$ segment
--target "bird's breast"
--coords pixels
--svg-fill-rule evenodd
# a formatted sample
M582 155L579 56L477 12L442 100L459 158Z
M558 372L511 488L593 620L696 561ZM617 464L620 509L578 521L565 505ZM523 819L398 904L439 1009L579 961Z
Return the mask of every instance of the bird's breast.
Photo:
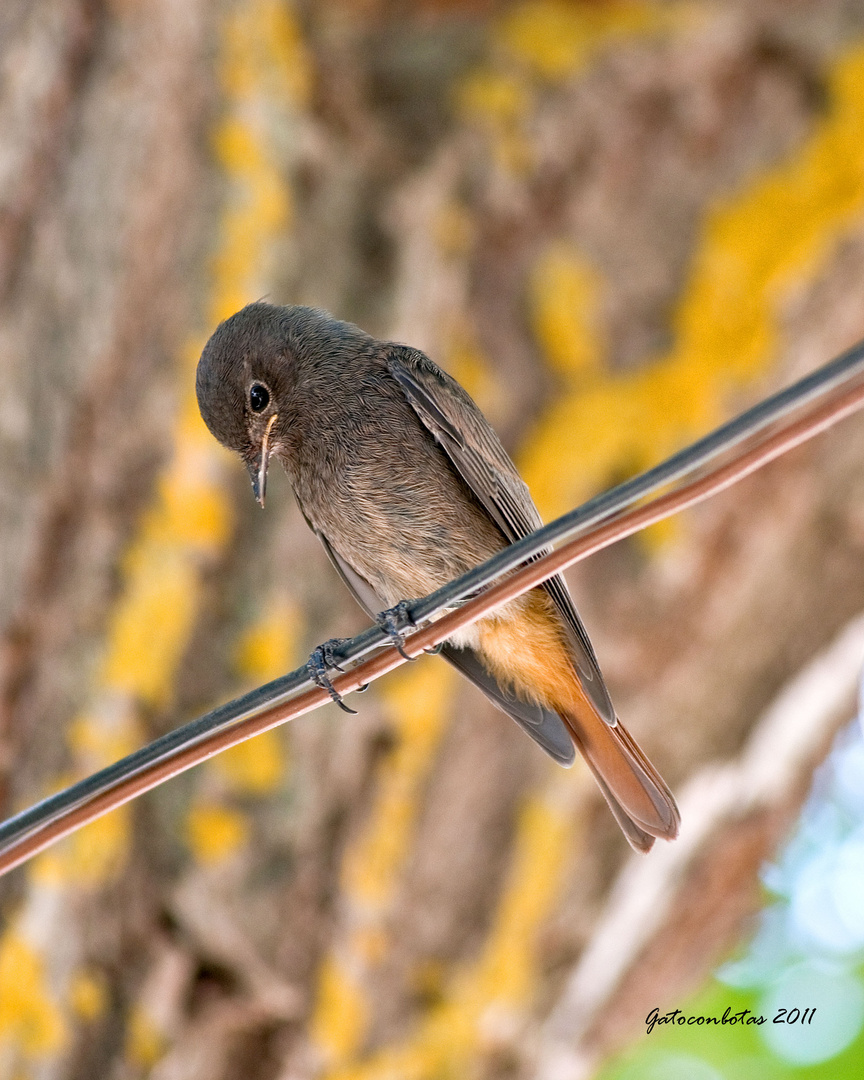
M506 545L502 533L457 474L445 454L405 404L403 414L390 409L383 418L362 409L359 417L345 417L337 424L317 424L293 445L291 454L279 453L302 509L314 528L324 535L337 553L371 584L385 604L425 595L481 562Z

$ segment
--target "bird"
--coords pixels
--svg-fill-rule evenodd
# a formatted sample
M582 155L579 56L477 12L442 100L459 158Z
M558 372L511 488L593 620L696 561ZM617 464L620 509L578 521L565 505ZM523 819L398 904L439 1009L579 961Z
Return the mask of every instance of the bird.
M258 300L220 323L205 345L196 370L196 392L202 418L216 440L240 456L249 473L255 498L264 506L269 461L274 456L286 471L300 510L355 599L400 642L398 619L408 598L428 595L543 524L526 486L488 421L461 385L422 352L405 344L381 340L314 307L277 305ZM557 575L445 640L440 654L505 712L558 763L569 768L580 751L628 842L636 851L649 852L656 838L675 839L681 818L672 792L616 715L593 648L562 576Z

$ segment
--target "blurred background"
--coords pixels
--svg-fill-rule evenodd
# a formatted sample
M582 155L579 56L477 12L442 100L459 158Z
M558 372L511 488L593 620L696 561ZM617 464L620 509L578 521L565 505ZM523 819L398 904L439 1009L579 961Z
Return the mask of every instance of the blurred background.
M462 381L498 429L548 518L651 464L864 336L864 1L656 2L629 0L2 0L0 41L0 810L7 815L221 702L302 663L315 644L366 625L274 471L265 514L254 503L245 471L204 430L193 396L196 357L215 325L250 300L315 304L376 334L419 346ZM348 718L331 705L215 759L102 820L0 881L0 1075L3 1079L306 1080L811 1080L864 1074L864 749L854 716L864 629L864 421L853 418L699 509L579 564L570 580L620 713L681 799L682 837L640 859L631 854L584 767L560 771L511 722L431 656L375 684ZM765 1015L764 1025L644 1024L647 1015L718 1016Z

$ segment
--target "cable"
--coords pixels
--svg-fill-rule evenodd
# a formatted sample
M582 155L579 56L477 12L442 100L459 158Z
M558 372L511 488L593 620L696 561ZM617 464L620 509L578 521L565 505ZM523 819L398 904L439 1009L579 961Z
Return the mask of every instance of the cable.
M691 504L690 491L697 491L699 502L849 414L864 403L864 388L855 386L706 477L625 515L620 512L651 492L695 471L804 405L821 400L864 371L864 341L824 367L744 413L656 467L594 499L510 547L467 574L413 605L410 613L418 623L430 619L534 556L534 561L489 590L407 639L408 651L416 655L452 634L455 630L591 552L609 544ZM305 666L216 709L158 739L126 757L0 824L0 874L64 834L226 747L328 701L327 693L312 684ZM394 649L389 649L332 680L336 689L345 694L403 662ZM387 642L387 635L375 626L352 639L340 653L340 663L358 660ZM536 558L554 540L574 536L580 534L563 548Z

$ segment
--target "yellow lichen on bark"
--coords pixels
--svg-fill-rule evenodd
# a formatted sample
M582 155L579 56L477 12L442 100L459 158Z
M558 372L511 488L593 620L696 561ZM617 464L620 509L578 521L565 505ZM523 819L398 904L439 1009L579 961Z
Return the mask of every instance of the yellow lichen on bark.
M624 473L640 471L723 419L733 395L768 372L777 352L779 307L787 288L813 277L864 208L864 146L859 138L864 120L864 51L855 47L839 58L831 68L829 109L802 145L783 162L743 183L740 189L719 199L707 215L694 252L690 274L673 319L675 342L670 352L634 373L617 373L597 364L594 377L561 394L542 418L520 457L523 471L545 517L557 516ZM554 276L546 273L548 294L537 295L536 281L545 279L542 256L531 297L539 342L550 365L560 371L562 355L591 357L601 345L592 338L596 317L589 294L583 311L557 323L560 335L550 336L548 310L560 308Z

